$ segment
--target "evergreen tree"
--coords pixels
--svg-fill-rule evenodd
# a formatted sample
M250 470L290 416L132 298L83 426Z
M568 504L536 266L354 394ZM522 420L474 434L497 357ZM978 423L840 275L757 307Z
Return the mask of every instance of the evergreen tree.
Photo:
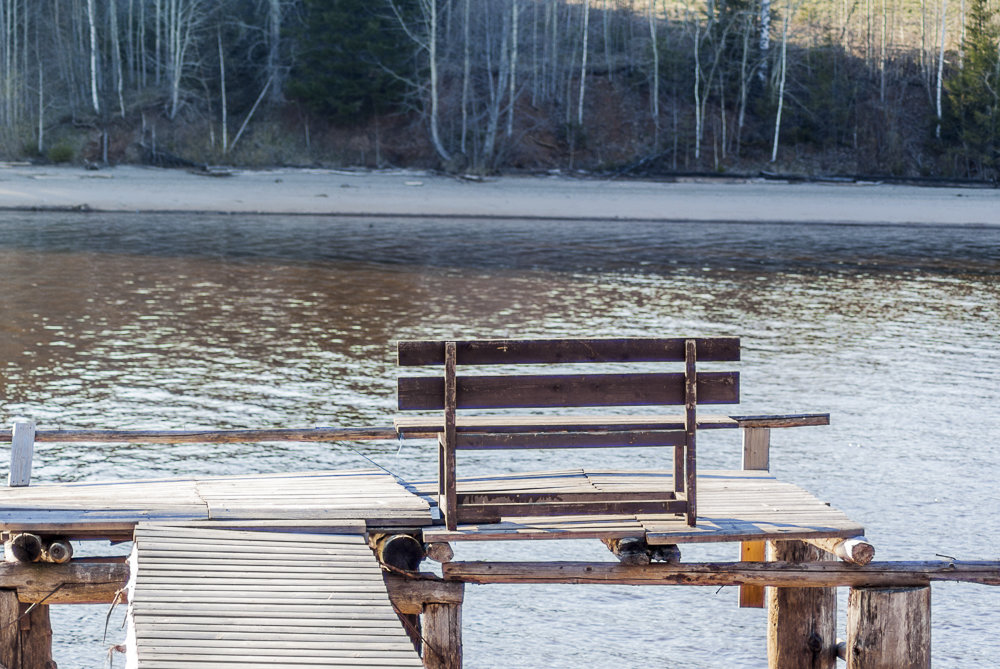
M946 82L948 107L945 113L945 128L949 138L957 144L955 151L964 162L968 175L996 179L1000 172L1000 22L997 9L991 6L991 0L970 0L965 39L962 44L964 63Z
M395 74L405 70L410 49L400 34L397 21L384 11L385 4L368 0L301 0L302 21L289 32L296 43L297 52L287 89L288 95L305 103L317 113L325 115L340 123L359 123L375 114L389 111L399 105L406 90L401 78Z

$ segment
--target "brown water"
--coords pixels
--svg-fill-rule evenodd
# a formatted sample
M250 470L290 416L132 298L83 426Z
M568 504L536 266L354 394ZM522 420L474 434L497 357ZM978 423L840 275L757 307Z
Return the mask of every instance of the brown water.
M270 217L8 214L0 222L0 421L26 414L42 427L155 428L388 425L393 412L393 340L418 337L739 335L744 342L742 413L830 411L832 426L780 431L773 436L772 469L861 521L884 559L1000 559L1000 411L1000 228L389 220ZM470 588L464 614L468 667L764 667L764 611L737 609L732 589L495 586ZM427 444L353 444L157 446L38 445L34 481L368 467L362 454L406 478L434 472L434 454ZM1000 590L980 586L934 585L934 665L988 667L1000 656ZM103 641L104 607L56 607L59 667L98 667L119 630ZM524 544L460 545L459 559L607 559L597 541ZM565 464L542 453L463 458L467 471L556 467ZM740 459L737 434L712 433L699 453L704 468L737 467ZM663 466L654 453L619 451L584 454L573 466ZM735 545L688 547L684 559L733 559Z

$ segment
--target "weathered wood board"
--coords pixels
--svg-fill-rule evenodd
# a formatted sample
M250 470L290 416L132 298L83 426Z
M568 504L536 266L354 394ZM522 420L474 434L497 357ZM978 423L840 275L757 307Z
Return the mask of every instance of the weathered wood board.
M698 526L690 528L683 517L675 515L624 515L503 518L501 523L461 524L454 532L438 527L424 529L425 541L643 537L651 544L805 538L854 536L863 532L862 526L797 486L779 481L767 471L701 471L698 476L699 495ZM599 491L610 492L668 491L673 489L672 474L667 472L598 471L569 470L571 471L477 477L459 480L458 494L573 492ZM433 492L436 482L415 482L412 489L425 494Z
M392 476L377 470L322 472L86 483L44 484L18 488L0 488L0 530L57 533L78 537L129 534L136 523L145 521L239 523L251 522L277 530L326 523L338 527L349 526L371 520L386 524L428 525L432 522L428 502L406 490Z
M128 664L129 669L232 666L419 667L423 665L391 605L380 566L368 546L364 534L318 535L188 528L144 523L136 526L129 587ZM192 552L197 553L197 569L192 571Z

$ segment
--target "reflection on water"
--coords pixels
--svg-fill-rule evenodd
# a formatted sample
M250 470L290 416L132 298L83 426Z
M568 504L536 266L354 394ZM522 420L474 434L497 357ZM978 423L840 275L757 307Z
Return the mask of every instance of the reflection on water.
M0 420L27 414L44 427L192 428L388 424L393 411L394 339L491 336L739 335L744 343L742 412L831 411L832 426L777 432L773 469L862 521L885 559L933 559L936 552L970 559L1000 556L995 479L1000 473L1000 418L993 409L1000 398L1000 230L963 228L373 220L44 214L7 216L0 224ZM635 666L656 662L674 667L763 666L762 612L735 609L733 593L684 589L548 587L530 590L471 587L465 614L468 667ZM358 450L404 476L427 476L435 470L431 447L409 443L186 446L38 445L34 478L43 481L367 466ZM986 666L1000 653L1000 642L981 631L997 622L995 593L982 586L935 586L935 662L947 666ZM100 623L91 637L79 630L105 613L60 612L60 666L97 666L101 660ZM539 549L561 559L606 559L599 544L561 542L545 546L462 546L458 556L537 560ZM544 454L471 455L462 466L507 470L555 466ZM716 432L700 453L706 467L738 467L738 437ZM584 454L582 466L634 466L637 452ZM731 559L733 546L690 548L686 559ZM668 634L680 612L691 618L696 635Z

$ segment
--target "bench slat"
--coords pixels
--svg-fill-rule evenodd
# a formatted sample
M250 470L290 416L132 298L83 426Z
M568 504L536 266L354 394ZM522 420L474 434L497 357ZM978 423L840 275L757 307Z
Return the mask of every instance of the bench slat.
M460 523L497 523L502 517L596 515L619 514L634 514L651 515L684 513L687 507L687 502L682 500L635 500L621 501L615 493L610 493L605 500L582 502L565 502L545 503L458 505L458 519Z
M457 417L457 432L562 432L574 429L596 431L679 430L684 428L684 416L676 414L659 414L637 415L631 414L603 415L520 415L499 414L495 415L461 415ZM441 414L435 414L430 416L401 415L394 418L394 428L401 437L432 436L443 429ZM697 429L736 429L740 424L730 416L703 414L697 417Z
M612 448L635 447L660 447L684 445L686 436L683 430L620 431L598 432L571 432L501 433L457 433L455 442L456 448L466 450L517 449L542 448Z
M458 504L499 504L575 502L583 502L606 501L612 495L614 500L627 501L656 501L663 502L676 499L675 492L667 490L632 491L617 491L611 492L520 492L498 493L458 493Z
M593 406L640 406L685 404L684 373L639 374L601 374L510 376L457 376L457 409L589 407ZM398 410L439 410L444 408L444 379L440 377L399 377L398 382ZM698 372L697 377L698 404L739 404L739 372Z
M480 340L456 342L457 365L518 364L560 364L593 362L616 363L647 362L676 362L684 360L684 338L631 338L625 339L511 340ZM444 365L444 341L398 341L397 346L399 366ZM740 338L696 338L698 362L740 361Z

